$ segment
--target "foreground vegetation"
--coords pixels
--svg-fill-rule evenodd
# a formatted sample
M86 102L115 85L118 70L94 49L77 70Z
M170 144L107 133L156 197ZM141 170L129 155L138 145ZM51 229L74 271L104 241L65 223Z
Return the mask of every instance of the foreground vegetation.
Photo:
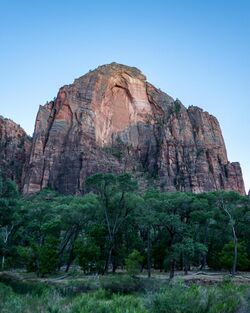
M84 274L104 274L111 271L126 270L131 275L136 275L139 271L146 270L151 276L151 269L169 272L171 279L177 269L187 273L192 268L226 269L233 274L238 270L250 270L250 199L233 192L213 192L198 194L180 192L174 193L164 193L152 188L143 194L137 190L137 182L127 174L116 176L109 174L96 174L87 180L85 196L62 196L51 190L46 189L39 193L28 197L20 197L13 181L0 177L0 247L1 269L23 268L30 272L35 272L40 278L63 269L68 272L72 265L80 266Z
M99 289L93 292L87 293L65 294L65 289L56 288L51 286L34 288L34 284L30 289L23 289L14 285L11 287L0 282L0 312L5 313L30 312L34 313L47 312L54 313L58 312L77 313L136 313L237 313L246 313L250 311L250 290L245 286L238 286L230 282L226 282L216 285L208 287L193 285L187 286L180 282L177 282L162 286L157 290L149 290L145 289L141 281L137 282L138 289L136 292L128 289L122 291L118 288L116 279L111 278L108 284L104 285ZM127 287L132 281L126 281Z
M250 313L250 294L248 285L238 285L233 281L215 282L211 285L193 284L187 280L173 279L176 269L186 275L191 269L200 270L226 270L234 276L238 271L250 271L250 199L233 192L212 192L195 195L190 193L165 193L155 189L148 190L144 193L138 191L136 181L127 174L116 176L109 174L97 174L87 179L86 194L77 196L63 196L48 188L30 197L22 197L12 181L0 174L0 258L1 262L0 283L0 313L33 312L103 313L107 312L146 313ZM160 279L151 276L151 270L169 273Z

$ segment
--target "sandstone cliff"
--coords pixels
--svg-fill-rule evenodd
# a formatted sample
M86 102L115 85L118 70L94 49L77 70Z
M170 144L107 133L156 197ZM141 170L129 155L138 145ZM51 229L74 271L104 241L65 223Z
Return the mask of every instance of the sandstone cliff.
M31 144L31 140L22 128L11 120L10 119L6 119L0 116L0 169L3 175L13 180L21 187L22 183L22 178L24 175L24 166L27 161L29 157Z
M245 194L241 170L239 163L230 163L227 158L226 150L219 124L216 118L197 107L185 108L181 102L172 98L147 82L145 77L138 69L113 63L108 65L101 66L60 89L56 99L40 108L37 116L30 158L27 167L23 189L25 193L36 192L47 186L54 188L64 193L79 193L84 192L86 177L97 172L113 172L117 173L125 171L133 173L139 181L142 188L155 184L163 190L170 191L187 191L198 192L223 189L236 191Z

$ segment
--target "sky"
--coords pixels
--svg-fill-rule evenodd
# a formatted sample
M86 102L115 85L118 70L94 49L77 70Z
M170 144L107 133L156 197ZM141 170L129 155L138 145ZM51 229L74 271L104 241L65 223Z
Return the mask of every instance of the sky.
M250 0L211 0L207 1L195 0L129 0L125 1L111 0L31 0L0 0L0 115L10 118L22 126L32 136L38 107L55 97L60 87L100 65L115 62L139 67L150 82L173 97L180 99L185 106L197 105L218 118L222 129L230 161L239 161L242 167L246 189L250 190L250 146L249 142L250 126Z

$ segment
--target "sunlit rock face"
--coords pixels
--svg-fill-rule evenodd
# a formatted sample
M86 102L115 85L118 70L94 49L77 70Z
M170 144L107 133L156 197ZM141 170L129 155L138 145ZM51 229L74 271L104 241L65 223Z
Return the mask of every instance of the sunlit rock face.
M22 180L24 175L25 165L28 160L30 152L31 143L31 139L25 132L21 127L11 120L4 118L0 115L0 168L1 174L10 179L15 181L21 189L22 184Z
M245 195L244 183L239 163L230 163L227 158L226 149L219 124L215 117L197 107L185 108L181 102L172 98L146 81L146 77L138 69L114 63L100 67L75 80L73 84L62 87L55 100L39 108L35 126L33 141L23 187L24 193L30 193L38 191L47 186L54 188L63 193L70 194L84 193L85 189L85 182L87 177L98 172L111 172L115 173L130 172L138 179L141 190L154 184L164 191L184 191L199 192L224 189L237 191Z

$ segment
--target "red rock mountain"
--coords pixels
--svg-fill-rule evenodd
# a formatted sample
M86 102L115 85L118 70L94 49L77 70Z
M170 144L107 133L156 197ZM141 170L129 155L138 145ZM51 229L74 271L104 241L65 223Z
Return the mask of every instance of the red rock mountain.
M104 65L75 80L73 84L62 87L55 100L39 108L32 143L21 127L10 120L0 117L0 166L7 176L15 180L25 193L36 192L48 186L66 194L76 194L84 192L86 177L98 172L130 172L136 177L142 189L155 185L166 191L184 191L199 192L223 189L237 191L245 195L244 183L239 163L229 163L226 150L219 124L216 118L197 107L185 108L179 100L175 100L146 81L146 77L136 68L113 63L108 65Z
M0 169L2 173L7 177L15 181L21 189L22 181L23 176L24 178L24 171L25 165L28 161L30 153L31 143L31 139L20 126L15 123L10 119L6 119L0 116Z
M130 172L137 178L142 189L154 184L166 191L184 191L199 192L223 189L237 191L245 195L244 183L239 163L228 161L226 150L220 127L216 118L199 108L191 106L187 109L179 100L175 100L146 81L146 77L136 68L126 66L114 63L100 67L75 80L73 84L62 87L55 100L43 106L40 106L36 121L31 151L23 186L24 194L38 191L45 187L49 186L67 194L84 192L86 177L97 172Z

